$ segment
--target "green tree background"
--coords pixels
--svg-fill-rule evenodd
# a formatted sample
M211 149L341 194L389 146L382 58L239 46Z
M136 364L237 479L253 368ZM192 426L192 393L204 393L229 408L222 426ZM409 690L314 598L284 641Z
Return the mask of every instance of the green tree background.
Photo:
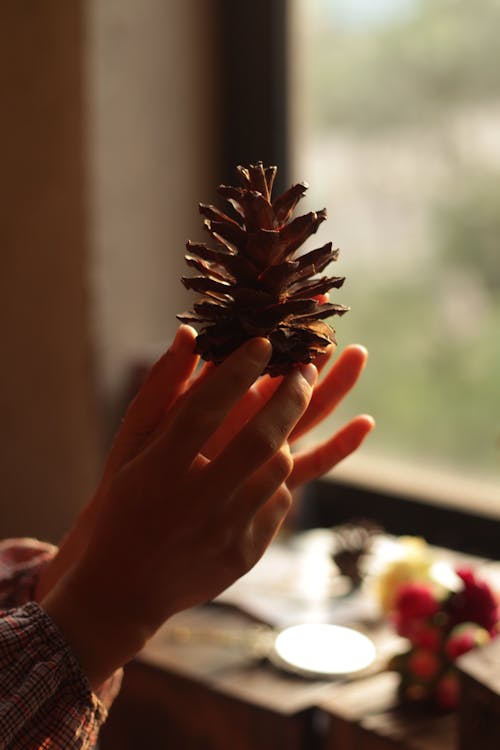
M358 409L374 413L379 427L374 446L403 457L449 465L462 471L499 476L500 460L500 170L495 165L456 157L456 164L428 218L432 231L432 262L398 280L390 279L349 278L341 299L351 305L351 312L336 324L340 341L362 341L370 349L370 363L360 388L352 396L345 413ZM330 11L336 2L325 0L325 22L317 29L306 75L310 97L307 104L315 129L325 137L334 132L354 133L360 140L391 132L406 133L427 131L447 142L447 133L454 116L468 108L500 106L500 45L497 38L500 25L500 3L494 0L419 0L413 14L380 27L345 29Z
M500 21L500 2L492 0L417 0L415 15L375 30L370 27L346 33L342 26L325 23L317 35L313 74L310 78L311 105L315 110L315 120L322 128L341 127L360 130L419 125L449 114L450 107L458 107L466 103L479 102L499 95L500 46L497 41ZM335 6L335 0L325 0L324 6Z

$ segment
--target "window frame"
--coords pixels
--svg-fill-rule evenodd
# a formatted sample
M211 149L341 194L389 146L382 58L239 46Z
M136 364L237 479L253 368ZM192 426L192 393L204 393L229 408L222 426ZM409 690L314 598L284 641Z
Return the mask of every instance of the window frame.
M235 166L263 161L266 165L275 164L280 166L275 182L275 190L279 191L287 188L289 167L288 98L288 20L289 8L287 0L217 0L216 46L219 56L217 63L219 86L218 114L220 139L217 145L218 157L218 171L223 182L234 183Z

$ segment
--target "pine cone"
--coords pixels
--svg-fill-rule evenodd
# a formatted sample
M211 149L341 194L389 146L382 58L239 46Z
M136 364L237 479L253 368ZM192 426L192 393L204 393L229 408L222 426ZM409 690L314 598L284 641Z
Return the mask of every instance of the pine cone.
M297 251L307 238L312 235L326 218L326 209L290 219L296 205L307 189L307 184L297 183L271 202L271 191L277 168L259 164L237 168L242 187L220 185L217 192L236 210L237 218L233 219L212 205L200 204L200 213L205 217L204 226L216 244L215 248L202 244L187 242L186 262L200 274L193 277L182 277L185 287L202 295L192 310L177 316L180 321L194 325L199 332L196 342L196 351L206 360L218 364L248 339L257 336L268 337L273 347L273 355L265 371L274 376L287 373L295 364L311 362L331 344L336 343L334 330L321 319L344 314L349 308L342 305L321 302L321 297L332 288L341 288L344 277L315 277L331 262L337 260L339 251L332 249L332 242L297 257Z

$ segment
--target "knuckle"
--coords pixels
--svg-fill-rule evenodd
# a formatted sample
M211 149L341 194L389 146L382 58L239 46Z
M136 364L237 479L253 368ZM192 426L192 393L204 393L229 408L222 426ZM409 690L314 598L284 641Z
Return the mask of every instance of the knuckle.
M293 459L287 447L281 449L276 455L275 460L274 458L275 463L274 467L276 475L282 481L288 477L291 472L293 468Z
M252 453L258 460L264 461L274 455L279 448L282 440L277 440L275 432L272 431L263 427L259 428L254 430L250 440L249 441Z
M275 496L275 502L277 510L281 514L286 514L289 510L292 504L292 495L290 491L286 486L280 487Z

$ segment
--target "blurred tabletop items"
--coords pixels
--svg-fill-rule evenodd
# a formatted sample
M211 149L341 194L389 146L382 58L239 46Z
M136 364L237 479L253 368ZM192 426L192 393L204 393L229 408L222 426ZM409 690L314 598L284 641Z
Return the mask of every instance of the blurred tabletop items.
M500 639L495 637L498 631L498 592L500 588L500 563L428 546L423 539L390 537L369 521L361 520L330 529L320 529L280 536L257 566L212 603L174 615L127 668L122 691L103 730L101 750L157 750L162 747L180 750L277 750L390 750L469 750L477 744L477 732L482 726L483 750L500 746Z

